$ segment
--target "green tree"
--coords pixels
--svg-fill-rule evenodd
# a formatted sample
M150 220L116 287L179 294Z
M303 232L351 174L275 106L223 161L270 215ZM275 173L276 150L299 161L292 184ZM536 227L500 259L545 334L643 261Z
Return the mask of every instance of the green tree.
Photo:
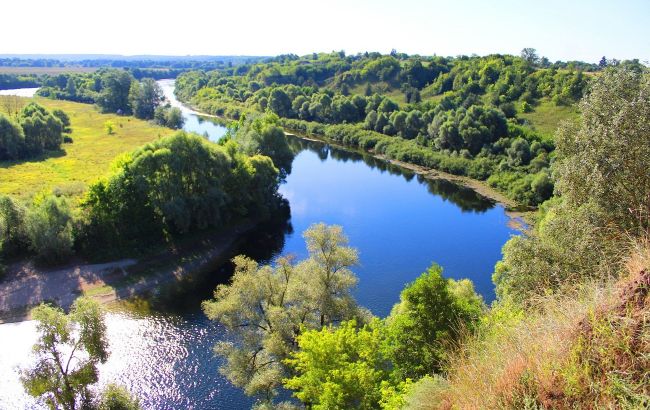
M268 106L274 113L281 117L292 117L292 103L286 92L279 88L274 88L271 92L269 97Z
M103 391L97 407L98 410L140 410L141 407L138 399L130 394L128 390L121 386L113 384L109 384Z
M72 131L70 127L71 126L71 122L69 117L63 110L57 109L52 110L52 115L56 117L56 118L60 120L63 126L63 132L68 133Z
M239 144L241 151L248 155L260 154L270 157L277 168L281 171L283 176L289 175L291 168L291 164L294 158L294 154L288 143L283 129L277 125L277 116L267 114L265 116L249 118L242 118L234 135L233 139Z
M289 259L281 258L274 267L260 266L249 258L239 256L234 259L235 271L230 284L217 286L214 299L203 303L203 310L210 319L220 321L236 338L236 342L220 342L214 350L226 359L226 363L220 371L236 386L243 388L248 395L260 395L269 402L288 373L284 361L296 347L296 339L303 330L320 328L342 320L346 320L362 315L352 297L351 288L357 281L349 267L357 263L356 251L346 246L347 241L340 227L318 224L312 226L304 233L309 253L309 258L294 265Z
M147 236L151 239L186 233L211 227L219 227L238 217L254 216L258 219L277 207L278 172L271 161L261 156L249 157L239 152L234 142L225 147L210 143L200 136L179 131L174 135L157 140L115 160L113 175L90 186L83 205L88 210L89 230L106 239L115 241L133 239Z
M325 327L321 330L309 330L297 337L298 351L294 352L286 362L292 369L295 375L284 382L285 387L296 391L293 395L314 410L345 409L378 409L382 396L382 383L387 381L389 374L389 363L382 353L382 323L377 319L370 324L357 329L357 323L353 320L341 323L338 327Z
M132 113L129 101L129 95L132 83L134 80L130 73L124 70L108 70L101 75L101 91L97 99L97 103L103 112L107 112L128 114Z
M25 138L22 127L0 112L0 160L13 160L22 158L26 149L25 142Z
M576 208L591 201L604 211L607 220L602 222L603 226L614 224L624 230L634 229L647 230L650 211L650 172L650 133L647 128L647 119L650 114L650 100L646 97L650 91L650 75L623 69L611 69L605 71L593 84L589 96L580 104L581 118L578 124L565 124L557 133L557 158L555 169L557 176L557 189L569 206Z
M88 298L83 297L76 300L67 316L61 309L45 305L38 306L31 313L37 324L36 329L40 336L33 348L37 361L33 367L21 370L21 382L29 395L40 398L52 409L60 408L71 410L90 407L92 400L92 393L88 387L98 381L97 365L106 361L108 357L106 330L103 313L98 303Z
M506 151L508 155L510 162L513 166L519 166L528 164L531 156L530 147L528 143L525 139L521 138L517 138L512 142L510 147Z
M140 81L133 81L131 84L129 94L129 103L134 116L143 119L153 119L156 108L164 101L164 95L161 88L156 81L150 78L145 78Z
M25 209L19 204L8 196L0 195L0 255L12 255L25 248L26 248L27 240L25 228Z
M77 89L73 76L69 77L66 83L66 91L69 97L69 98L73 99L76 97L77 93Z
M647 170L650 165L650 135L645 118L650 114L650 103L647 97L650 86L649 75L621 69L608 69L593 83L591 92L580 105L582 116L577 124L565 123L556 134L558 154L554 165L555 187L560 197L543 207L541 220L529 235L510 239L503 247L503 259L497 264L493 278L499 298L525 305L535 300L535 296L564 291L582 283L587 279L600 280L617 274L622 255L621 248L627 245L630 236L646 235L648 227L650 180ZM532 187L536 190L544 190L546 176L534 177Z
M442 268L434 264L423 274L405 288L400 295L400 303L396 304L386 320L387 328L387 337L385 347L388 356L392 361L399 378L418 378L439 371L450 343L456 341L464 327L470 327L478 321L485 307L481 297L475 293L471 281L467 280L456 281L442 277Z
M40 105L32 102L24 107L20 115L20 123L24 132L26 150L33 155L39 154L45 150L50 150L59 149L63 141L63 136L64 126L61 121L46 109Z
M532 48L523 48L521 52L521 58L532 64L536 64L539 60L536 49Z
M104 122L104 129L106 133L106 134L110 135L114 134L115 130L115 125L112 120L108 120Z
M30 247L41 261L48 263L55 263L63 261L73 253L73 246L74 242L73 231L73 220L71 211L68 202L65 198L50 195L43 198L37 199L35 203L29 209L26 215L25 225L27 235L29 239Z
M177 107L171 107L167 112L165 116L165 125L169 128L175 129L179 129L183 128L184 122L185 121L181 110Z

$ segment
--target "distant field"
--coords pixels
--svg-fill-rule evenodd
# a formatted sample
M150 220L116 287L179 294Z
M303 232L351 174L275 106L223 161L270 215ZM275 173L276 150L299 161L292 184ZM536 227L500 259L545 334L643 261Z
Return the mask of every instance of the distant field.
M42 74L55 75L57 74L75 72L75 73L86 72L93 72L98 69L94 67L12 67L0 66L0 74Z
M544 136L553 137L560 123L566 120L574 120L578 118L579 112L575 106L568 107L566 106L557 106L548 99L543 99L538 106L534 107L534 111L529 113L518 113L518 117L527 120L532 124L533 128Z
M85 190L89 183L106 174L113 159L119 154L130 151L146 143L174 132L169 129L153 125L147 122L130 117L123 117L112 114L100 114L93 105L38 98L38 102L49 109L59 108L65 111L71 117L73 143L62 145L63 155L25 161L9 162L0 162L0 192L24 200L29 200L39 191L57 189L73 195L79 195ZM107 135L103 128L104 122L110 119L116 126L114 135ZM0 112L2 108L2 96L0 96Z

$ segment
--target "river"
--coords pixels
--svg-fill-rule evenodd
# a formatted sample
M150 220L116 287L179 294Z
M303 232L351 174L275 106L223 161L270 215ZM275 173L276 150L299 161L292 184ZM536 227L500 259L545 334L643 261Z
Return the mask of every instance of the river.
M495 262L501 258L501 247L515 231L508 227L508 218L503 207L469 189L443 181L429 181L366 155L335 148L321 142L289 137L296 154L290 173L279 190L290 203L290 216L262 227L249 235L238 251L262 261L271 261L278 256L291 253L303 258L307 254L301 234L311 223L320 222L342 225L353 246L359 249L361 265L354 270L360 279L355 295L359 302L380 316L387 316L405 284L412 281L434 261L442 266L447 277L472 279L477 289L489 303L495 296L490 276ZM220 361L212 355L212 345L228 336L218 324L208 321L200 311L200 301L209 297L216 284L226 279L229 268L225 267L214 273L198 278L162 297L155 314L137 315L110 313L107 318L111 355L107 363L100 367L100 386L112 381L123 384L139 397L145 409L245 409L250 408L252 401L217 373ZM27 363L35 335L34 322L0 325L0 408L42 408L22 392L16 369ZM173 96L173 80L161 80L160 84L173 105L182 107L186 130L206 134L213 141L225 134L225 127L181 105Z

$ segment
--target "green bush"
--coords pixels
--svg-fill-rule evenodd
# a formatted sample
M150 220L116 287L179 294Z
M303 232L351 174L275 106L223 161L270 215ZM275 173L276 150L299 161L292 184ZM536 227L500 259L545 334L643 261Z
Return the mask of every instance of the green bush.
M27 235L29 239L30 247L36 254L37 258L44 263L56 263L61 262L72 255L74 242L73 233L73 220L71 211L68 202L65 198L50 195L36 201L34 205L28 210L25 223Z

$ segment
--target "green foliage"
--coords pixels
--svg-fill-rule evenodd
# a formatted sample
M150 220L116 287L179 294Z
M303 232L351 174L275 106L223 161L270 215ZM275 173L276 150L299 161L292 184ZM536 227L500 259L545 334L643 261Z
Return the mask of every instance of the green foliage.
M46 263L55 263L63 261L72 254L74 241L73 232L73 219L69 204L65 198L51 195L38 199L28 210L25 220L25 229L31 248L36 254L39 260Z
M165 126L172 129L181 129L184 124L184 120L181 109L177 107L159 106L155 108L153 119L156 123L160 125Z
M63 140L62 134L64 126L60 120L43 107L35 103L31 103L24 107L20 117L20 123L23 129L25 137L25 143L27 151L33 154L38 154L46 150L53 150L59 148Z
M622 69L611 69L606 71L594 82L590 95L580 106L582 114L580 122L575 125L568 124L561 128L557 135L557 158L555 168L558 180L557 189L570 207L579 207L592 201L602 211L605 219L600 226L614 225L623 230L647 231L648 227L650 188L650 133L647 126L647 119L650 114L650 75Z
M74 303L68 316L62 310L46 305L41 305L32 310L32 316L37 322L37 331L40 336L33 349L37 360L35 366L21 370L21 381L27 393L42 400L51 408L60 408L71 410L89 406L92 402L92 392L88 387L98 381L97 365L106 361L108 357L106 334L103 313L98 303L87 298L79 298Z
M61 122L63 126L63 132L68 133L72 131L70 127L71 126L71 122L69 117L63 110L59 109L55 109L52 111L52 115L59 119Z
M0 160L17 160L38 155L46 151L59 149L63 139L63 132L68 130L70 124L69 119L65 113L59 110L52 113L40 105L32 102L28 104L22 109L17 117L17 122L0 113Z
M110 135L114 134L115 130L115 125L112 121L108 120L104 122L104 129L106 133L106 134Z
M103 391L99 402L97 406L98 410L140 410L141 408L138 398L132 396L126 388L113 384L109 384Z
M297 339L298 349L286 362L297 375L285 380L285 387L297 391L293 394L304 403L308 403L312 409L372 409L379 408L379 403L382 398L382 382L388 378L389 371L388 362L382 353L381 344L382 324L377 320L357 330L357 323L353 320L341 323L337 328L330 327L303 332Z
M529 167L527 156L515 145L511 157L506 151L519 136L530 144L541 139L532 126L520 118L516 108L519 101L525 104L523 111L528 111L541 100L572 106L588 88L589 78L579 70L597 70L597 66L558 63L551 65L545 58L531 60L530 53L523 57L498 55L450 58L395 55L384 56L374 53L344 56L334 53L301 57L290 55L253 65L244 70L219 70L207 73L191 72L178 76L176 93L179 97L208 112L237 119L246 114L269 110L279 116L282 124L298 131L313 128L303 122L323 123L320 134L339 134L335 141L367 150L379 147L389 157L419 165L431 166L446 172L482 179L494 176L492 185L523 205L537 205L550 196L549 186L538 173L547 169L551 161L539 160ZM544 115L543 133L557 126L548 115ZM377 133L368 139L368 133L361 135L360 128ZM544 148L550 156L554 147L548 143ZM419 146L404 144L405 140L414 140ZM572 111L553 106L550 111ZM541 117L541 113L525 114L529 117ZM507 161L507 170L497 166Z
M648 75L631 71L611 69L604 72L592 85L592 92L581 104L582 117L578 124L565 124L557 134L557 156L554 167L560 198L545 206L539 223L529 236L511 238L503 248L504 259L497 264L493 278L500 300L512 300L521 305L534 303L534 296L566 291L588 280L600 280L617 274L628 236L646 235L648 227L650 181L647 170L650 165L650 154L646 119L650 111L650 101L647 97L650 86ZM551 190L550 177L543 170L530 181L531 189L540 197Z
M27 247L27 240L25 224L25 209L18 203L7 196L0 195L0 255L13 255Z
M109 240L133 239L145 236L160 238L165 235L180 234L209 227L221 227L238 217L262 217L278 206L277 187L277 171L269 159L261 156L248 157L229 148L215 145L198 136L179 131L172 136L160 139L118 159L115 164L113 175L90 186L83 205L87 210L91 233Z
M403 378L419 378L440 370L446 353L453 342L457 341L462 331L472 327L480 318L485 307L481 297L474 292L473 285L469 280L456 281L442 277L442 268L433 264L427 271L402 291L399 303L394 306L390 316L386 319L387 329L386 351L397 373Z
M106 112L122 114L129 114L133 112L129 100L132 82L136 81L128 71L120 70L108 70L103 73L100 78L101 84L101 91L97 97L96 101L102 112Z
M232 139L236 141L241 151L248 155L255 155L260 154L270 157L277 168L281 171L282 175L289 175L294 154L291 150L286 139L283 129L277 125L277 117L270 115L266 115L262 117L242 117L238 123Z
M241 256L234 258L235 272L230 284L217 286L214 300L203 302L203 310L210 319L220 321L235 338L236 342L220 342L214 350L227 360L221 371L234 385L243 388L247 394L260 396L268 402L274 397L276 389L289 374L284 361L296 348L296 338L306 330L321 328L340 321L365 316L358 308L350 292L357 279L349 268L357 263L357 251L347 246L347 240L339 226L311 225L304 235L309 253L309 258L294 265L288 258L280 258L275 266L260 266L251 259Z
M21 126L0 112L0 159L17 159L22 158L26 149L24 132Z
M164 95L161 88L156 81L150 78L146 78L139 81L133 81L131 84L128 97L131 109L135 118L146 119L153 119L156 108L164 101Z

